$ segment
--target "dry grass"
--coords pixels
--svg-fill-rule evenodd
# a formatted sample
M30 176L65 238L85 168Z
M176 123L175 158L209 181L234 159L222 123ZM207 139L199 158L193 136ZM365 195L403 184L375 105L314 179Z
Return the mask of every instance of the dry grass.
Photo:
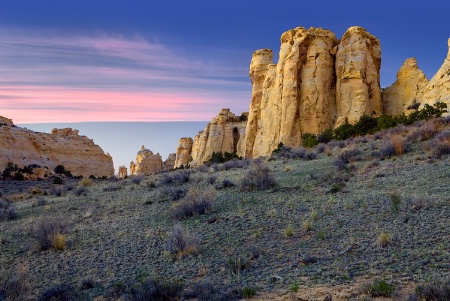
M386 247L392 243L392 234L391 234L387 232L383 232L379 234L378 238L378 242L379 246L384 247L382 248Z
M405 139L400 135L392 135L390 138L391 143L393 144L394 150L396 155L402 155L404 154L406 150L406 146Z

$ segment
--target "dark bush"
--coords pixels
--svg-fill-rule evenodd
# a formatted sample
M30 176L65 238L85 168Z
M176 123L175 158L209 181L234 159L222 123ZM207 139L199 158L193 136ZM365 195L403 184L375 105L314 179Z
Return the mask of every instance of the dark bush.
M291 159L312 160L316 159L317 158L317 154L313 151L311 151L302 147L293 148L285 146L281 146L277 153L275 153L277 157L282 158Z
M51 191L50 189L51 194L59 197L64 195L67 192L68 188L68 187L62 185L60 186L55 186L51 187Z
M370 116L365 115L361 116L358 122L353 125L354 135L359 135L361 136L375 132L377 129L378 121L377 123L377 118L372 117Z
M56 185L63 184L63 182L62 178L61 178L57 176L55 177L54 178L52 182L52 184L58 184Z
M334 139L339 140L345 140L355 135L355 131L354 126L348 123L348 121L346 121L346 122L338 127L334 130Z
M190 188L185 197L177 203L173 205L170 210L170 214L172 218L179 220L191 216L204 214L212 210L212 204L216 198L216 191L213 187L209 187L207 190L201 191L195 188Z
M89 189L83 186L79 186L75 188L73 192L76 196L86 196L88 194L89 190Z
M171 301L178 300L182 292L183 286L177 282L173 282L151 279L144 282L137 286L133 287L126 297L126 301Z
M17 219L18 215L15 210L11 203L5 200L1 199L0 200L0 221L5 221Z
M426 283L422 285L417 286L415 292L416 296L421 300L426 301L446 301L450 300L450 278L446 281L434 281Z
M137 185L139 185L142 181L144 178L144 176L142 175L137 175L130 177L132 182L133 183Z
M349 163L360 160L360 150L356 148L351 148L353 149L349 149L342 152L335 161L334 163L338 170L344 170L347 166Z
M230 180L229 179L225 179L222 182L222 184L221 188L228 188L236 186L235 183L234 183Z
M318 143L326 143L330 142L333 138L333 131L332 129L328 129L318 135L317 138Z
M103 191L106 192L112 192L120 190L123 187L117 184L111 184L113 185L108 185L102 188Z
M379 155L379 156L383 158L390 157L394 155L395 155L395 151L394 144L389 140L385 140L380 148Z
M217 179L217 177L213 175L209 175L211 176L208 176L207 181L208 184L214 185Z
M29 283L30 279L27 279L27 275L28 269L24 267L20 267L17 273L13 274L4 274L0 275L0 300L29 300L26 298L27 292L28 294L30 290Z
M187 188L173 187L163 187L165 186L158 188L157 193L157 194L160 199L172 201L176 201L181 199L185 196L187 192Z
M174 172L170 173L166 173L162 175L159 181L160 186L161 185L180 185L189 182L190 178L191 171L189 170L181 170Z
M225 262L225 268L229 273L234 274L239 274L241 271L250 269L251 265L251 263L249 259L245 257L241 256L231 256L233 257L228 257Z
M218 152L213 152L210 160L206 161L209 163L222 163L235 159L242 159L236 153L232 153L224 152L226 153Z
M165 242L165 247L168 252L172 254L176 254L180 257L190 254L196 253L197 251L198 245L200 241L199 238L190 234L183 228L181 224L177 223L169 234Z
M235 168L242 168L248 165L249 164L249 160L247 159L232 159L232 160L225 162L222 167L223 167L224 170L227 170Z
M275 187L277 183L270 170L266 164L260 160L254 162L250 167L247 173L241 181L239 187L241 191L245 191L264 190L269 189Z
M56 240L58 235L65 235L67 226L65 222L61 219L53 219L43 218L35 223L30 230L30 236L35 239L37 243L40 250L60 249L58 245Z
M440 158L447 155L450 155L450 130L445 130L447 131L443 131L434 138L430 143L430 147L432 150L432 157L436 159Z
M24 181L25 179L24 175L20 172L16 172L13 177L13 180L20 181Z
M38 301L67 301L78 300L77 294L75 288L70 284L61 284L46 290L38 299Z

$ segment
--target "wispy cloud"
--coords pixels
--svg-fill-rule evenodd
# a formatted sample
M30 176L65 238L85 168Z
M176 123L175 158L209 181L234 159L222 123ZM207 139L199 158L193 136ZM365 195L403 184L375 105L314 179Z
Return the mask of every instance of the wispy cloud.
M247 111L251 87L247 78L247 67L225 62L202 61L201 55L189 55L157 42L147 40L139 36L128 37L118 34L110 34L102 32L87 34L52 31L42 32L0 28L0 100L1 114L14 119L18 122L95 121L124 121L189 120L207 120L214 116L221 107L234 107L238 111Z

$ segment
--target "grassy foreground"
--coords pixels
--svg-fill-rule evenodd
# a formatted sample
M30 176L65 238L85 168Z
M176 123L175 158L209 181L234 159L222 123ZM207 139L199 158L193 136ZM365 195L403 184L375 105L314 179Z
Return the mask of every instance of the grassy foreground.
M275 155L258 160L233 161L152 176L105 180L65 179L63 185L53 185L50 181L26 182L0 181L0 300L152 300L232 300L246 297L261 300L369 300L380 298L400 300L421 300L428 288L438 288L442 297L449 292L450 262L450 117L420 122L409 127L401 126L371 135L320 145L310 150L283 148ZM173 296L164 295L164 290L174 292Z

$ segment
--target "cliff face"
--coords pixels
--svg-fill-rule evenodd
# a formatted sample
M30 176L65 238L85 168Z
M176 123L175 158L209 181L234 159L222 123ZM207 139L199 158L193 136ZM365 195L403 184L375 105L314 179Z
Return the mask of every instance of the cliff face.
M207 124L204 130L199 132L195 137L193 142L191 154L192 159L191 166L198 166L211 158L213 152L232 153L236 153L241 156L244 152L243 139L245 135L246 121L247 116L244 112L244 120L241 120L239 116L234 115L229 109L222 109L217 116L213 118L211 122Z
M331 126L334 118L335 104L335 84L334 61L332 51L337 41L335 36L331 31L313 28L298 27L282 34L278 65L272 64L272 52L266 48L254 52L250 66L250 77L252 81L252 99L249 112L249 120L246 131L245 156L254 157L266 154L275 148L279 142L292 146L300 144L302 132L320 132Z
M446 103L449 111L450 111L450 38L448 41L448 46L449 48L447 56L439 70L437 72L429 82L427 86L423 90L420 97L421 107L425 104L433 105L437 102L441 102Z
M183 166L187 166L190 163L191 159L191 155L193 143L193 139L189 137L184 137L179 140L178 146L176 152L176 158L174 166L174 168L179 168Z
M9 162L16 164L20 167L36 164L43 167L45 166L52 170L58 165L62 165L75 176L80 175L84 177L88 177L92 175L96 177L110 176L114 175L114 170L112 158L109 154L105 154L103 150L90 139L84 136L79 136L77 131L70 128L62 129L53 129L51 134L47 133L38 133L26 129L13 126L12 120L2 117L0 120L0 171L4 170Z
M399 115L407 112L409 107L415 103L419 103L420 101L422 91L424 90L428 83L428 80L423 72L419 68L415 58L407 58L398 71L396 81L390 86L382 91L383 113L389 115Z

